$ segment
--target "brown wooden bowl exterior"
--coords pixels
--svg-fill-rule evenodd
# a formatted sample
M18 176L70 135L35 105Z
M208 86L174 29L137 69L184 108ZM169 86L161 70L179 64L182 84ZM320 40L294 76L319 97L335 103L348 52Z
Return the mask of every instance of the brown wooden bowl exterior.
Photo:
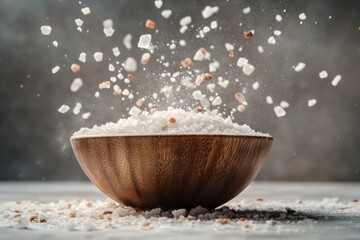
M200 205L209 209L214 208L230 200L244 190L257 174L270 150L272 143L272 137L208 135L161 135L157 136L113 136L75 137L71 138L72 147L81 166L88 177L101 191L114 200L122 204L145 209L159 207L166 209L192 208Z

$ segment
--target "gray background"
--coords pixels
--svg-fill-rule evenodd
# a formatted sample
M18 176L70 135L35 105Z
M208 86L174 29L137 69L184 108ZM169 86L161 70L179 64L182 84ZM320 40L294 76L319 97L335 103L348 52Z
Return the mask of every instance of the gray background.
M163 8L173 9L172 20L165 21L151 1L86 1L93 11L90 16L83 16L78 1L16 0L0 0L0 77L1 81L0 96L0 180L73 180L86 179L73 154L68 140L72 133L82 127L116 120L120 117L127 116L127 108L132 105L128 102L123 102L103 93L101 99L95 100L93 96L97 84L110 76L104 69L107 62L99 65L90 60L80 74L87 84L76 94L69 92L69 86L74 76L69 70L64 70L55 76L50 73L52 66L59 65L64 69L69 69L72 62L76 62L80 52L85 51L89 52L102 51L109 56L112 47L119 46L123 58L129 54L122 44L122 38L128 33L134 34L134 39L147 30L138 24L149 18L160 24L161 33L157 37L166 41L179 38L178 28L170 24L187 15L191 15L194 23L201 20L200 12L207 5L220 5L220 12L213 17L224 27L222 32L213 31L212 44L222 44L227 41L237 43L243 41L243 32L247 29L256 29L256 34L252 41L244 42L244 53L258 69L246 81L249 86L257 80L262 84L258 91L249 93L248 98L251 105L244 114L236 114L236 122L249 124L254 129L270 133L275 139L272 151L263 169L256 179L263 180L339 181L360 181L360 161L359 157L360 133L358 125L360 121L360 90L359 86L360 66L360 0L333 1L165 1ZM83 102L84 111L92 111L93 115L87 121L70 113L63 116L56 111L64 102L73 107L76 101ZM270 93L276 102L287 100L291 105L285 118L277 119L271 107L265 103L265 97ZM116 33L112 39L106 39L102 32L102 21L108 18L114 19ZM141 94L154 87L150 76L141 74L137 76L146 80L134 86ZM275 46L270 46L265 42L275 28L284 32ZM73 20L79 17L85 19L85 28L90 30L90 34L81 34L77 31ZM41 35L40 26L47 24L53 27L53 34L48 38ZM308 65L303 72L295 74L291 66L303 61ZM189 34L182 38L188 41L188 52L193 54L199 46L197 42L190 44ZM337 73L343 76L342 82L335 88L329 83ZM307 108L307 99L315 98L319 101L314 108ZM329 72L329 78L320 80L317 74L324 69ZM227 102L230 107L235 104L232 97L234 92L230 88ZM302 12L306 12L307 20L300 26L298 16ZM245 17L242 13L242 8L251 6L251 13ZM254 49L261 44L266 50L262 56ZM275 14L280 14L285 18L280 24L275 21ZM51 43L54 39L60 43L56 50ZM142 53L135 49L131 54L137 57ZM243 27L237 25L241 20Z

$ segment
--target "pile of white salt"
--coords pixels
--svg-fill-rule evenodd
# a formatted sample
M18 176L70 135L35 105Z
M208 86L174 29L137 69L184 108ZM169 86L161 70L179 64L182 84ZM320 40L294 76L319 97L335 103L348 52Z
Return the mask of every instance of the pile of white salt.
M87 128L83 128L76 132L75 132L73 136L104 135L153 135L176 134L198 134L221 135L233 135L256 136L263 136L270 137L270 135L254 131L247 125L240 125L232 121L230 117L224 118L212 112L190 112L180 109L168 108L168 111L157 111L153 113L150 113L146 111L141 112L140 108L134 107L128 112L131 116L126 119L121 119L116 123L110 123L100 126L95 125L92 129Z

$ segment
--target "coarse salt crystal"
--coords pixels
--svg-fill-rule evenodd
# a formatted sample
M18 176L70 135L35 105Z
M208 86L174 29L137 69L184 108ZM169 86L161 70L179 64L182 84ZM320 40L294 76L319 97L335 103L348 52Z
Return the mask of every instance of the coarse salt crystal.
M136 60L132 57L128 57L123 65L124 69L129 72L135 72L137 69L137 64Z
M183 17L180 21L181 22L179 22L181 26L186 26L190 24L192 20L191 16L185 16L187 17Z
M317 100L315 99L312 99L308 100L308 107L310 107L314 106L317 102Z
M183 47L186 46L186 41L184 40L180 40L179 43L179 45Z
M115 70L115 66L113 64L109 64L108 69L109 71L114 72Z
M80 103L76 103L75 107L73 108L73 112L76 116L77 115L80 113L82 106L82 104Z
M148 49L150 46L152 37L151 34L143 34L145 35L141 35L139 39L138 46L139 48Z
M280 36L282 32L279 30L275 30L274 33L274 35L279 36Z
M331 84L333 85L331 86L337 86L340 81L341 81L342 77L341 75L338 75L333 78L335 79L333 79Z
M243 9L243 13L246 14L250 13L251 9L250 7L247 7Z
M52 30L53 29L49 26L41 26L41 28L40 29L42 34L45 35L50 35Z
M286 111L280 106L275 106L274 109L274 111L277 117L282 117L286 115Z
M243 73L246 75L250 75L254 72L255 68L255 67L247 62L248 63L245 63L242 69Z
M207 26L206 25L203 29L203 32L206 33L210 32L211 29Z
M144 65L149 63L150 57L150 53L144 53L141 58L141 64L145 64Z
M128 34L124 37L123 42L124 46L128 49L130 50L132 47L132 42L131 44L132 39L132 35L130 34Z
M322 80L323 79L328 77L328 75L327 71L323 70L325 71L321 71L319 74L319 76Z
M188 28L187 26L182 26L179 31L181 34L184 34Z
M72 72L75 73L79 72L81 69L80 65L76 64L72 64L70 68L71 68Z
M134 117L137 117L141 112L141 110L137 107L134 106L130 109L129 114L130 115Z
M150 29L156 29L156 23L149 19L148 19L145 24L146 27Z
M79 61L85 63L86 61L86 53L82 52L83 53L80 53L79 57Z
M237 111L242 112L244 112L246 108L244 105L240 104L237 108Z
M240 57L237 62L237 66L241 68L249 61L245 58Z
M52 68L52 74L56 74L60 69L60 67L58 66L54 66L56 67Z
M302 13L299 15L299 19L302 20L306 20L306 16L305 13Z
M275 19L277 20L275 21L281 22L282 20L282 16L280 15L276 15Z
M202 17L205 19L209 18L210 17L214 14L218 12L219 8L218 6L210 7L212 6L207 6L203 9L202 13Z
M82 116L82 118L86 120L87 119L91 116L91 113L89 112L85 113L83 113Z
M267 96L266 98L266 102L269 104L273 104L273 100L271 96Z
M78 27L81 27L83 25L84 21L79 18L74 20L76 21L75 22Z
M103 60L103 53L101 52L95 52L94 54L94 58L96 62L102 62Z
M111 19L107 19L103 21L103 27L106 28L112 28L113 26L113 20Z
M154 3L156 7L156 8L160 9L162 7L163 3L163 1L161 0L156 0Z
M280 104L281 107L283 108L287 108L291 105L289 103L285 101L281 101Z
M213 72L218 71L216 70L220 67L220 63L217 61L215 61L209 64L209 72Z
M116 82L117 80L117 78L115 77L110 77L110 81L112 82Z
M58 42L57 41L53 41L53 45L56 47L58 47Z
M235 95L235 99L239 101L241 103L246 101L246 97L240 92L237 92Z
M91 13L91 11L89 7L84 7L86 8L82 8L81 10L84 15L87 15Z
M172 11L170 10L163 10L161 13L162 16L166 19L170 17L172 13Z
M274 37L272 36L268 38L268 43L271 44L276 44L276 41Z
M257 90L259 87L259 82L255 82L255 84L254 82L252 86L254 90Z
M183 68L187 68L190 67L191 63L192 65L192 60L189 58L185 58L185 59L181 61L181 64Z
M109 81L105 81L99 84L99 89L109 89L111 85L111 82Z
M213 107L214 106L217 106L221 104L222 102L222 101L221 97L218 96L216 97L215 98L212 102Z
M264 51L263 47L262 46L258 46L258 51L259 53L263 53Z
M299 72L303 70L306 66L306 64L301 62L300 62L296 65L298 66L295 66L294 70L297 72Z
M97 99L100 95L100 94L97 90L94 95Z
M104 28L104 30L103 31L106 37L110 37L114 34L115 30L112 28Z
M192 58L196 61L203 61L205 57L206 53L206 52L205 48L200 48L195 54L194 58Z
M221 82L218 82L219 85L224 88L227 88L230 82L228 81L230 80L225 80Z
M75 78L72 83L70 87L70 89L72 92L76 92L83 86L83 82L81 78Z
M70 107L66 105L62 105L58 110L58 112L62 113L63 114L67 112L70 108Z
M234 50L234 45L229 43L225 43L225 47L227 51L231 51Z
M120 56L121 52L120 54L120 51L118 47L116 47L112 49L113 55L116 57Z
M216 29L218 26L218 25L217 21L212 21L210 25L211 30L212 29Z

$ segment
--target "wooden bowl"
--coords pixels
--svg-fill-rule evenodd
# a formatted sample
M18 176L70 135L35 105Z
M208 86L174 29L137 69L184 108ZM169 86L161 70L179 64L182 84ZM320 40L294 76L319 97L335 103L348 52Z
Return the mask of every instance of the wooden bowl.
M230 200L244 190L257 174L270 150L272 143L272 137L215 135L153 135L151 136L95 136L71 137L71 143L76 156L82 168L91 181L104 193L117 202L122 204L145 209L160 207L164 209L178 209L183 208L190 209L200 205L210 210Z

